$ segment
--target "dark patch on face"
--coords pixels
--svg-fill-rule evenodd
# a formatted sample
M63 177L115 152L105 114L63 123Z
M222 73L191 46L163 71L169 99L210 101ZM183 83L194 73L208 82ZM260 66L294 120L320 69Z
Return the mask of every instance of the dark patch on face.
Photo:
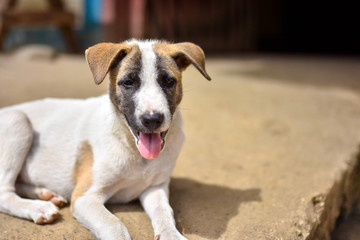
M168 103L170 110L171 114L175 113L176 108L181 101L182 97L182 91L181 72L175 62L171 57L163 56L156 54L156 67L158 70L158 74L157 81L164 93Z
M110 73L110 89L109 89L111 101L115 106L118 111L124 115L130 127L137 129L139 126L134 126L136 123L135 114L135 108L134 95L141 85L141 81L139 76L141 71L142 66L141 61L141 54L138 48L134 47L132 51L128 55L121 63L114 67ZM121 76L121 79L117 79L118 76Z

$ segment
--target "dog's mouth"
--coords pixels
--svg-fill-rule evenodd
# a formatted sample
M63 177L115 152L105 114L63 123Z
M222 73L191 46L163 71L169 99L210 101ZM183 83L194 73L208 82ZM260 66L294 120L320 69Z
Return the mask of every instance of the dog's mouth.
M165 137L168 131L167 130L163 132L154 132L150 133L144 132L135 131L135 130L131 128L131 130L136 139L136 144L140 153L143 158L148 159L153 159L157 157L159 157L158 156L165 145Z

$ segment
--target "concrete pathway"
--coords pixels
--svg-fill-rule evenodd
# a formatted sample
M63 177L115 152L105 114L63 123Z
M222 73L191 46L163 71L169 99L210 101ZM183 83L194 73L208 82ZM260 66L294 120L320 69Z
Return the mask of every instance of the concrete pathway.
M191 66L183 75L184 99L181 108L184 118L187 140L174 172L171 187L171 203L174 209L178 228L188 239L287 239L330 239L330 233L341 210L348 211L359 196L359 186L360 98L358 93L360 74L360 60L308 57L254 57L228 59L210 58L207 62L207 69L214 81L208 82ZM100 94L106 91L107 85L98 87L93 84L90 73L82 56L63 56L50 60L40 57L28 62L22 58L0 56L0 106L45 97L86 97ZM72 218L68 207L61 210L62 218L52 225L38 226L29 221L0 214L0 239L91 239L91 235ZM109 205L109 209L123 221L134 240L153 239L151 223L137 201L126 205Z

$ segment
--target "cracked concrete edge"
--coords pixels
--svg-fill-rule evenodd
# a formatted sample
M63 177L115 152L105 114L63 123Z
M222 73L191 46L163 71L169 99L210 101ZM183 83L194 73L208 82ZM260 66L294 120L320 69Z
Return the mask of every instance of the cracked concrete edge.
M300 209L298 215L292 222L294 228L295 236L291 236L291 239L302 240L331 240L331 233L335 227L337 219L341 214L345 216L349 214L354 205L360 199L360 146L358 150L351 158L348 162L346 167L339 175L332 186L327 193L322 193L312 197L310 201L305 204L301 211Z

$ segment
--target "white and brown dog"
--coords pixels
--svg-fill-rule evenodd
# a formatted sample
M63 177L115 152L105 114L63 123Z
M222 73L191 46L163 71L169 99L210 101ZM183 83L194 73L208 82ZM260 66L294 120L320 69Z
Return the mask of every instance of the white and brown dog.
M109 95L81 100L47 99L26 103L5 108L0 111L0 211L18 217L31 219L38 224L50 223L59 216L58 208L71 199L71 209L76 219L99 239L130 239L130 235L121 221L104 207L104 202L117 203L125 203L138 198L151 220L156 238L163 240L185 239L176 228L172 210L169 204L169 183L172 170L184 140L181 116L177 108L182 98L182 89L181 74L191 63L210 81L204 65L205 57L203 51L196 45L188 42L173 44L161 41L143 41L131 40L121 43L101 43L89 48L86 52L86 57L96 84L100 84L109 72L110 80Z

